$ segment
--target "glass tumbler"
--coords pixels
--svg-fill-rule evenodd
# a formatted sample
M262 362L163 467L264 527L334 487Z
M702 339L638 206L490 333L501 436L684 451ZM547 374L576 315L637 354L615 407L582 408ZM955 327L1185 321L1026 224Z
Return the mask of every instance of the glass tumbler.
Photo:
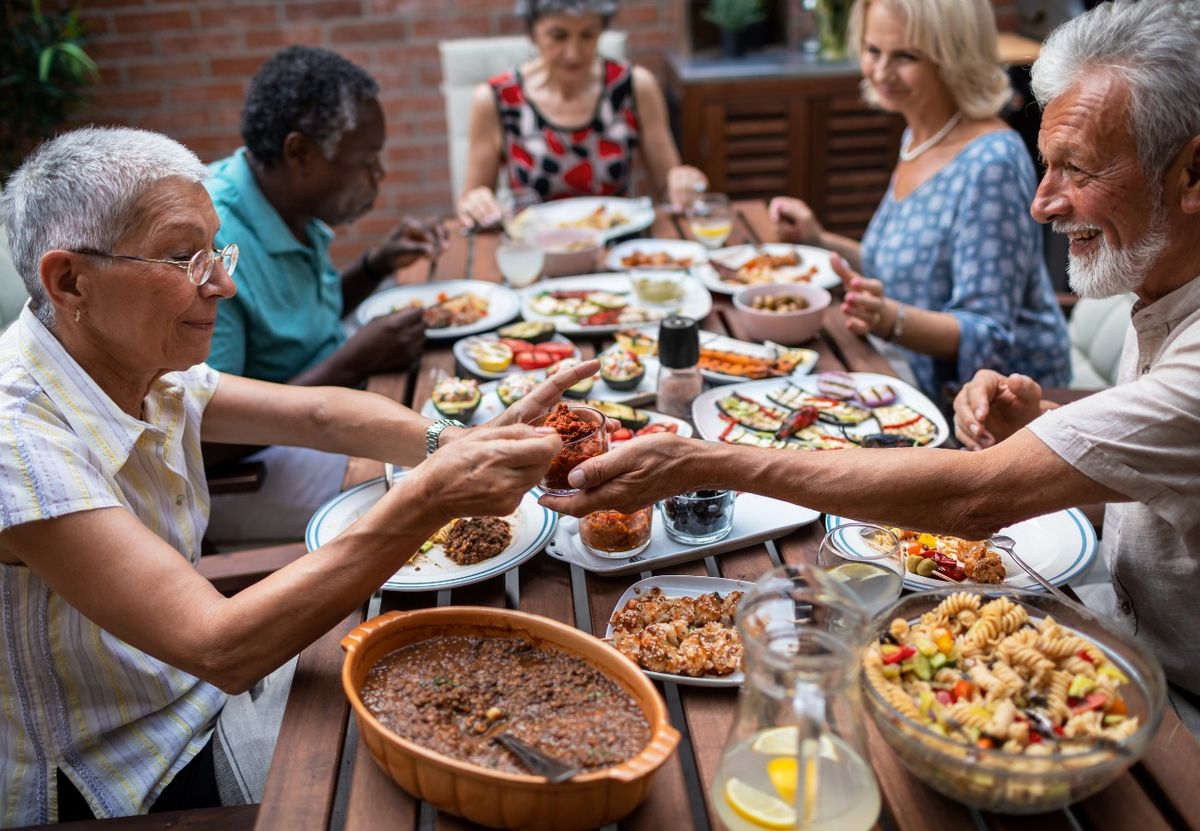
M668 536L674 541L694 545L701 545L716 542L728 536L732 530L736 492L729 490L698 490L666 498L659 503L663 516L664 528Z
M845 523L828 531L818 548L818 564L855 596L870 616L874 615L894 602L900 595L903 585L903 570L899 556L900 542L895 534L883 526L867 523Z
M584 547L594 555L609 558L624 558L631 557L645 550L651 539L653 523L653 506L649 506L631 514L627 514L612 510L594 512L583 517L579 522L580 539Z
M566 477L574 467L588 459L606 452L608 448L608 436L605 416L593 408L581 406L567 406L570 422L568 426L561 426L560 410L556 409L535 419L531 423L533 427L543 426L549 421L550 426L555 426L563 439L563 446L552 462L540 486L547 494L559 496L576 494L579 490L569 485ZM584 433L585 428L591 426L590 431Z

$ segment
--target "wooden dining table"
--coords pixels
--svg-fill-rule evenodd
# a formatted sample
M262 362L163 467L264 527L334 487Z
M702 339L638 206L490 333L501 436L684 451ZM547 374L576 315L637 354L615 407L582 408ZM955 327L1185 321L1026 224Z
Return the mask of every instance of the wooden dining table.
M541 554L500 576L475 585L426 593L382 592L301 654L261 806L228 816L226 827L252 827L258 831L367 831L371 829L466 829L480 827L440 812L403 791L376 765L360 740L341 686L342 637L365 618L392 609L405 610L452 604L515 609L563 621L591 634L602 633L619 597L638 576L603 577ZM1013 817L974 811L939 794L908 773L880 735L868 724L868 752L881 788L883 807L877 828L905 831L976 828L981 829L1200 829L1200 746L1169 709L1145 757L1105 790L1064 810L1030 817ZM734 714L737 689L682 686L667 682L659 685L672 721L683 737L675 754L659 772L648 798L631 814L610 828L653 831L722 828L708 794ZM783 563L813 562L823 530L819 521L776 539L653 572L657 574L705 575L750 580ZM809 346L819 353L818 370L840 369L894 374L889 363L866 341L849 333L836 303L826 311L823 331ZM428 398L436 375L457 372L449 342L429 341L419 363L407 373L374 377L368 388L419 409ZM495 260L496 234L463 234L456 228L435 269L434 280L469 278L499 282ZM765 203L737 203L732 244L774 239ZM701 328L755 341L734 314L727 297L717 295ZM661 209L646 236L678 239L687 235L679 219ZM354 458L343 482L346 487L383 475L382 463ZM424 262L396 275L399 283L422 283L432 275ZM603 347L604 341L575 340L586 356Z

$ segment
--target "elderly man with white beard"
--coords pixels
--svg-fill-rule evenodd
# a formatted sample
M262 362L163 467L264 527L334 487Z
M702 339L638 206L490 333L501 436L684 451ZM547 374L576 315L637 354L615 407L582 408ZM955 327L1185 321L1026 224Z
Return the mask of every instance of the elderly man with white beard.
M1040 401L1040 388L1030 379L981 371L960 393L955 403L955 432L972 453L914 448L830 453L792 453L653 435L588 461L571 471L571 484L585 489L573 497L543 497L545 505L577 516L601 507L630 511L663 497L699 487L728 487L790 500L825 512L975 539L985 538L1014 522L1081 504L1108 502L1102 546L1116 596L1115 618L1160 660L1172 685L1172 699L1192 732L1200 732L1198 712L1184 703L1200 697L1200 439L1200 94L1200 0L1115 0L1065 24L1047 41L1033 70L1034 89L1045 111L1038 145L1048 167L1031 209L1035 218L1070 236L1071 286L1087 297L1133 291L1137 294L1118 385L1056 410Z

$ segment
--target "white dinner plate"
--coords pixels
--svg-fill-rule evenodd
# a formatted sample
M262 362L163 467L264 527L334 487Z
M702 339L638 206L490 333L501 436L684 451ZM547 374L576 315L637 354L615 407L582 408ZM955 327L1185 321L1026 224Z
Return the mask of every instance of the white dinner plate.
M490 379L500 379L510 375L520 374L537 370L524 370L515 361L507 368L500 372L491 372L481 369L470 353L471 346L475 343L481 341L499 341L499 336L493 332L460 339L454 343L452 350L459 365L470 374L479 378ZM560 343L571 343L568 339L555 333L549 340ZM574 357L579 360L581 356L579 349L575 348Z
M689 277L682 280L683 296L679 301L670 305L644 304L635 295L629 273L599 273L542 281L521 291L521 314L526 321L543 321L553 323L558 332L565 334L595 335L611 333L624 328L636 328L650 322L585 325L569 315L547 315L536 312L532 305L534 298L543 293L561 291L593 291L627 295L629 305L646 308L663 317L676 313L700 321L707 317L712 307L711 294L697 278Z
M1015 540L1014 550L1031 567L1056 586L1064 585L1086 571L1096 556L1097 540L1093 526L1078 509L1072 508L1022 521L999 531ZM1001 549L996 549L1005 566L1006 577L1002 585L1039 591L1043 589ZM860 554L877 558L879 554L859 533L846 529L835 536L843 549L852 554ZM943 580L905 573L904 587L911 590L943 588L951 584ZM825 521L826 531L835 531L841 526L857 520L827 515ZM965 588L985 586L968 580L960 584Z
M747 581L699 576L673 575L661 575L644 579L634 584L621 596L613 610L613 615L630 600L657 586L667 598L686 597L695 597L716 592L723 597L734 591L748 592L753 584ZM658 672L642 669L646 675L657 680L673 682L682 685L706 687L738 687L744 679L744 672L738 671L726 676L692 676ZM614 632L610 622L603 637L610 642Z
M675 425L677 435L681 437L688 438L692 437L693 433L693 428L687 421L668 415L652 411L645 411L649 418L649 424L671 424ZM621 441L613 442L610 439L610 444L621 444Z
M364 325L372 319L407 307L415 300L425 307L439 302L440 293L449 298L470 292L488 301L488 313L479 321L468 325L426 330L426 338L432 340L449 339L492 330L516 318L520 308L520 299L511 289L500 284L474 280L447 280L425 284L403 285L381 291L367 298L355 311L355 318L359 325Z
M544 547L554 534L559 515L538 505L539 490L533 489L523 498L513 520L513 542L497 556L472 565L459 565L445 557L439 545L424 554L418 554L385 582L384 589L413 592L446 589L473 584L504 573L528 560ZM361 484L343 492L320 507L309 522L305 538L307 549L312 551L328 543L357 520L385 495L384 478L380 477ZM393 476L401 479L408 471L396 470Z
M591 391L583 398L621 403L637 406L654 400L656 396L658 371L659 367L657 359L652 357L642 357L646 371L639 386L631 390L622 391L614 390L597 375L595 383ZM478 388L482 394L482 399L468 426L480 425L490 420L505 410L506 406L500 401L497 391L500 381L491 381L479 384ZM434 407L431 399L427 399L421 409L421 414L428 418L437 419L444 417ZM540 380L544 380L546 376L545 369L530 372ZM579 402L579 398L565 397L566 403Z
M690 262L689 269L696 269L707 264L709 257L708 249L698 242L679 239L634 239L620 243L610 249L605 259L605 267L615 271L629 270L638 266L626 266L621 260L637 252L649 255L662 252L675 259L688 258ZM654 266L643 266L650 269Z
M809 283L827 289L832 289L841 285L841 279L832 268L830 251L812 246L783 243L767 243L759 246L751 245L739 245L720 249L711 253L709 257L710 262L719 263L730 268L737 269L761 251L778 257L796 250L800 257L800 266L776 269L778 283L796 282L798 276L808 271L812 265L817 269ZM724 281L715 269L706 269L696 273L711 291L731 295L735 294L746 288L746 285Z
M521 213L517 219L514 231L522 234L526 225L542 230L570 227L592 215L599 208L603 207L609 214L622 216L624 221L605 229L596 229L604 243L647 229L655 222L655 212L651 200L647 198L635 199L616 197L579 197L555 200L532 206Z
M702 438L717 442L728 425L717 406L718 400L732 394L746 396L775 409L784 409L767 398L768 392L790 384L817 395L818 375L808 375L748 382L715 388L704 392L692 402L692 420ZM887 384L897 391L896 404L906 405L932 421L936 428L936 435L925 447L935 447L944 443L950 436L949 427L943 415L929 398L910 385L894 377L868 372L855 372L850 374L860 388L872 385ZM846 428L846 434L857 437L880 433L881 429L876 419L868 419L862 423ZM840 435L838 428L828 425L831 432Z

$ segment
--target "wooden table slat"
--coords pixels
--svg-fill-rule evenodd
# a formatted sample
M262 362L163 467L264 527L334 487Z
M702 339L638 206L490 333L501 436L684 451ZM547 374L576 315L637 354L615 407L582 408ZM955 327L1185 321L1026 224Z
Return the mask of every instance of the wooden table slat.
M343 831L374 831L382 826L397 831L413 831L417 826L418 801L397 786L377 765L364 744L360 741L356 748L346 816Z
M1140 764L1180 817L1193 829L1200 829L1200 749L1196 740L1178 718L1168 704L1161 725Z

